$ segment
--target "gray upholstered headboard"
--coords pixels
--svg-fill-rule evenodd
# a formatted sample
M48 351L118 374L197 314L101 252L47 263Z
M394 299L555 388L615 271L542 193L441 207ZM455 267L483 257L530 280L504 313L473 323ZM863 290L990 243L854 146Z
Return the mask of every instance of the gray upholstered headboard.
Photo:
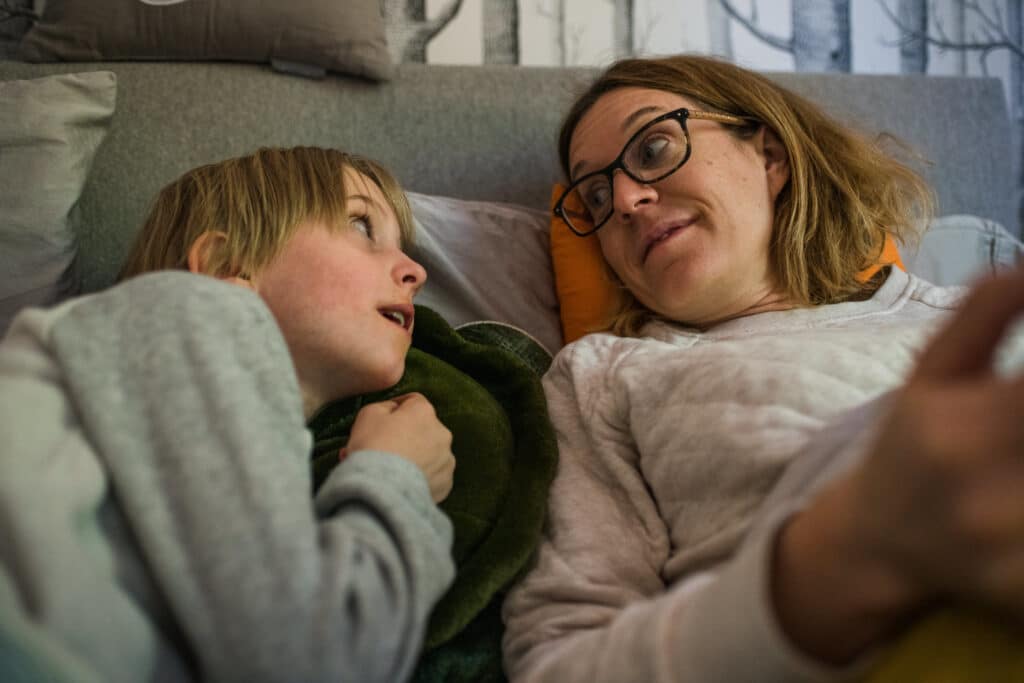
M109 69L118 74L118 101L111 131L97 158L80 205L78 276L86 292L110 284L153 195L167 182L190 167L254 150L257 146L310 144L334 146L375 157L393 169L406 187L418 192L546 206L552 181L558 178L555 144L558 123L570 100L595 70L534 67L401 65L394 81L380 85L336 76L320 81L279 74L259 65L195 63L71 63L42 65L0 61L0 81L55 73ZM910 143L934 163L922 170L937 189L941 213L971 213L997 220L1019 234L1014 206L1008 119L999 80L943 77L815 74L774 74L781 83L826 105L832 113L869 131L887 131Z

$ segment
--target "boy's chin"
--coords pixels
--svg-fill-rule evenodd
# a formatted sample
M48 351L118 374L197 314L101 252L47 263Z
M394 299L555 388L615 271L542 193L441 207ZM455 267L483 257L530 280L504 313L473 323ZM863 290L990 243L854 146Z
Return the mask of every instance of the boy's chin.
M383 368L374 378L372 382L373 387L363 393L368 393L378 391L383 391L389 389L395 385L401 380L405 370L404 357L402 362L390 368Z

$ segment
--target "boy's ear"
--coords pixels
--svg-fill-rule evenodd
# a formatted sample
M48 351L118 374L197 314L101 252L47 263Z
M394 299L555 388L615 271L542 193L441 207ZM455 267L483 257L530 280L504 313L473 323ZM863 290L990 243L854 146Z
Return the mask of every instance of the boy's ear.
M236 272L211 272L209 265L217 249L222 248L227 239L226 234L220 231L208 230L197 237L190 247L188 254L188 270L193 273L209 275L220 280L252 289L254 284L248 278Z

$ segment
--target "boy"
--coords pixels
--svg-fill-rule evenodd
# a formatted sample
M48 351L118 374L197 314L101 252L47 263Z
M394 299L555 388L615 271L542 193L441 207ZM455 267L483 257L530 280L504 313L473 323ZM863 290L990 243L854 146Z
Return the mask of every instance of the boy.
M0 662L8 674L79 680L271 680L394 681L406 678L415 664L428 611L453 578L450 523L435 506L450 490L454 466L450 435L421 395L365 407L356 420L344 458L310 504L309 434L305 420L328 401L389 387L401 378L413 323L412 299L425 280L424 270L400 250L412 233L409 209L394 179L376 163L332 150L271 149L193 170L161 191L115 288L53 308L22 313L0 346L0 433L5 447L0 472Z

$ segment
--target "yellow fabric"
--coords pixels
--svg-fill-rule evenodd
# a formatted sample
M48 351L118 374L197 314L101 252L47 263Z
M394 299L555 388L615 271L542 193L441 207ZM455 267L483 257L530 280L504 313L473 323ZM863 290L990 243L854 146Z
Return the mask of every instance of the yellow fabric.
M549 239L564 342L569 343L589 332L600 329L610 315L615 295L615 286L607 277L599 244L596 234L581 239L573 233L560 218L551 214ZM904 271L905 269L892 236L888 236L878 263L860 273L858 277L864 282L885 265L895 265ZM564 190L564 186L555 183L551 196L552 209Z
M1024 627L1010 625L984 613L958 608L947 608L924 618L901 638L883 657L875 669L864 679L865 683L1024 683Z

